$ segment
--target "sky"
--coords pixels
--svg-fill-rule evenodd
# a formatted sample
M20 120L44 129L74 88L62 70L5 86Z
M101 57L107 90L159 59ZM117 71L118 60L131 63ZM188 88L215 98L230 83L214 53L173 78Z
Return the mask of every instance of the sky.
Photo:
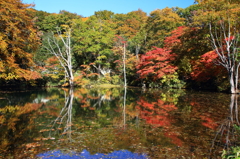
M115 13L121 13L126 14L126 13L140 9L147 13L149 15L150 12L155 10L158 9L162 9L167 7L171 8L172 7L178 7L185 8L189 6L194 4L194 0L22 0L23 3L34 3L35 5L34 9L45 11L51 13L59 13L60 10L64 10L68 11L72 13L78 13L76 14L81 15L84 17L88 17L95 14L94 13L95 11L99 11L106 10L111 11Z

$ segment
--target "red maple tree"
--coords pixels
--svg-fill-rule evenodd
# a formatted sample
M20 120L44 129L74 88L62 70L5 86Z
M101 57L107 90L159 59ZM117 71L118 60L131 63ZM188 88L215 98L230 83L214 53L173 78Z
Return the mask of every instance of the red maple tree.
M216 66L216 61L218 57L217 53L214 51L210 51L202 55L200 59L194 62L193 66L193 70L191 74L192 79L201 82L205 82L210 79L214 77L215 77L219 76L223 74L222 67L223 66L217 65Z
M140 78L147 78L150 80L155 81L162 78L163 76L168 74L172 74L176 71L177 67L172 65L171 63L175 58L176 55L171 53L171 51L166 49L154 47L154 50L150 51L143 55L142 55L139 63L137 66L138 71L137 72L140 76Z

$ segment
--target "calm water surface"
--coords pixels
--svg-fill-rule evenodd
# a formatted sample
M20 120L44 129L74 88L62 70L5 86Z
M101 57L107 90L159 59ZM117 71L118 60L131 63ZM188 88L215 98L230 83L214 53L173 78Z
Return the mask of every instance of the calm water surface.
M86 157L93 158L98 156L111 158L111 155L120 158L127 154L129 158L148 158L152 159L163 158L220 158L221 152L225 143L233 144L231 136L223 135L231 128L226 126L238 119L237 98L231 99L231 95L222 93L202 92L198 92L182 90L150 90L132 89L128 88L126 92L120 88L104 89L76 89L72 90L55 88L43 90L22 92L0 92L0 158L47 158L46 156L62 155L80 158L81 155ZM222 135L216 132L223 132Z

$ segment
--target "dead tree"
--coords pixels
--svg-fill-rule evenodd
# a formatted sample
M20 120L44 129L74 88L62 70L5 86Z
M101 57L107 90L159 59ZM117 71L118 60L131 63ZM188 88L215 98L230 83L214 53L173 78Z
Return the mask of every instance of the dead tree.
M63 35L59 28L57 28L57 38L52 32L52 36L47 39L48 46L45 46L46 49L57 58L61 66L64 68L65 72L65 79L67 79L69 83L69 86L72 87L74 86L74 79L72 61L72 56L71 37L71 29L69 28L67 28L65 33Z
M239 92L238 87L238 82L239 70L240 62L239 47L240 49L239 40L239 29L236 24L235 24L228 18L227 20L223 19L222 19L217 23L220 25L217 25L213 28L212 24L209 25L210 29L211 40L213 47L219 58L217 59L220 59L216 62L221 65L227 70L229 79L230 87L230 91L232 94L237 93Z

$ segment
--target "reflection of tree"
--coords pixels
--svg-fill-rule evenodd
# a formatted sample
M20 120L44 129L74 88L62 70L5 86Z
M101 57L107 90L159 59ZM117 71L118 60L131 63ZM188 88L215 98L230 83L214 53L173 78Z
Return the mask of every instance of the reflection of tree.
M112 120L109 120L110 116L108 115L112 115L112 111L109 111L109 109L114 109L113 105L117 105L111 101L114 97L112 91L105 89L104 91L100 89L98 90L89 90L83 88L72 91L72 89L66 90L65 91L64 99L64 105L59 112L55 120L51 124L51 129L46 129L46 131L51 130L49 138L53 137L58 134L64 135L68 134L70 138L73 126L74 124L74 129L84 126L97 125L95 126L110 124ZM51 105L58 103L57 105L62 105L63 103L59 102L62 99L54 100L52 98L53 103L47 103ZM75 111L75 118L77 121L73 124L72 118L73 116L72 111ZM81 124L78 122L81 121ZM68 91L68 93L65 92ZM73 102L74 99L74 104Z
M123 103L123 122L124 128L125 130L126 122L126 96L127 92L126 81L125 82L124 90Z
M65 89L64 93L65 97L65 102L64 106L61 110L57 118L53 121L52 128L51 130L61 130L63 128L60 126L64 126L62 134L68 134L69 138L70 139L71 139L71 135L72 117L72 111L73 101L74 95L73 90L71 87L68 91L68 93L67 94ZM51 132L50 130L49 136L51 137ZM58 126L55 125L58 124ZM57 131L55 131L56 134Z
M239 95L233 94L231 96L231 100L229 108L229 115L222 123L218 128L217 134L216 135L213 141L212 147L213 148L211 149L216 151L218 148L223 149L229 150L230 147L239 146L240 142L239 141L239 132L235 129L240 126L239 119L238 110L238 103L237 103Z
M168 115L169 112L174 110L178 108L173 104L169 104L163 103L165 102L160 99L159 99L155 102L147 102L146 99L142 98L140 98L140 100L136 103L141 106L141 108L138 106L137 108L141 110L140 115L141 118L146 120L146 122L153 125L157 127L162 126L170 126L171 124L171 120Z
M92 107L97 107L98 104L99 109L105 101L111 101L111 97L108 93L108 92L105 94L100 94L99 92L98 97L98 98L95 104L92 105Z
M146 98L141 97L139 101L137 102L137 106L136 108L140 110L140 114L139 116L140 118L145 120L146 122L154 127L160 127L164 128L164 135L169 138L170 138L172 143L176 145L180 146L182 145L182 141L178 138L179 133L178 135L177 131L172 127L173 120L170 116L170 112L174 111L174 110L178 109L173 102L165 101L161 99L158 99L154 101L150 102L145 99Z
M31 140L36 132L34 120L36 117L36 113L42 105L42 104L31 103L27 103L22 106L17 105L13 105L7 106L0 108L0 125L1 129L0 134L1 137L0 142L0 156L4 158L15 158L14 155L19 154L21 154L22 148L21 146L25 144L27 141L31 141ZM37 144L33 144L29 146L37 146ZM13 151L15 151L15 154L12 154ZM27 147L27 143L25 146Z

